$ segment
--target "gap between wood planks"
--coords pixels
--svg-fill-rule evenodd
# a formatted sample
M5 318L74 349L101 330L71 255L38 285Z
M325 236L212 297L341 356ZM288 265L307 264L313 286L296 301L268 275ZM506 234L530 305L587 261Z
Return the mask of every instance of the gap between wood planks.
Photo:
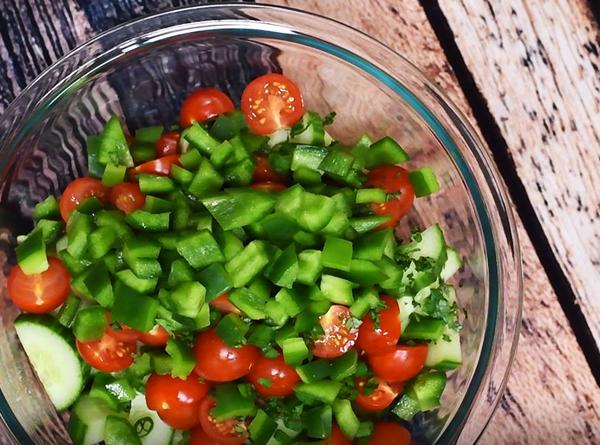
M491 150L495 162L526 230L543 267L580 346L597 384L600 385L600 353L586 319L577 303L575 294L568 279L556 258L541 224L536 215L523 183L519 177L507 144L488 107L485 99L479 90L472 74L466 64L455 41L453 32L440 8L437 0L418 0L424 11L455 74L475 117L483 136ZM596 0L589 0L596 19L600 21L600 3L594 4Z

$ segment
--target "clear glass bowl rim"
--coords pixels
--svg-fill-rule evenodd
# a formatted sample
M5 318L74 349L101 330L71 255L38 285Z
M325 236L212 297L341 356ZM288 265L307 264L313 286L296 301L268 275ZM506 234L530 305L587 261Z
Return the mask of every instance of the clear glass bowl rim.
M410 77L429 89L450 116L471 155L475 158L486 179L502 217L502 224L512 250L517 291L516 312L511 314L515 325L509 341L510 353L500 386L488 417L479 430L479 437L487 425L505 387L517 347L522 307L522 264L514 217L508 203L507 192L491 159L479 137L457 106L409 60L370 36L339 21L309 12L289 7L260 4L221 3L210 5L187 6L153 14L129 21L101 33L69 52L35 78L0 115L0 136L12 125L7 118L23 105L27 111L21 130L12 140L12 146L3 146L0 164L0 171L5 168L9 156L28 131L50 107L73 87L83 72L88 76L101 69L111 60L109 55L119 55L135 45L135 38L118 39L119 33L133 27L151 23L161 17L198 12L197 20L174 26L195 31L225 30L238 37L273 37L290 41L326 52L340 58L373 76L404 98L430 126L454 160L471 194L482 229L490 283L489 302L486 327L480 357L461 405L436 443L449 443L455 441L467 420L476 397L479 392L496 345L497 321L502 307L501 274L499 270L495 239L488 210L469 167L452 138L436 116L405 86L370 61L339 46L300 31L289 22L265 21L248 16L244 19L223 14L225 20L214 19L214 14L234 10L251 12L261 10L306 16L359 38L373 47L385 51L410 71ZM35 93L35 88L51 77L51 73L101 42L116 40L121 43L104 54L96 54L90 59L78 61L77 69L41 95ZM20 444L35 444L15 415L2 392L0 390L0 416ZM164 29L154 30L145 33L164 34ZM210 17L201 17L204 10L213 13ZM234 25L252 25L235 30ZM285 32L281 32L282 27L295 27ZM220 20L224 24L216 25Z

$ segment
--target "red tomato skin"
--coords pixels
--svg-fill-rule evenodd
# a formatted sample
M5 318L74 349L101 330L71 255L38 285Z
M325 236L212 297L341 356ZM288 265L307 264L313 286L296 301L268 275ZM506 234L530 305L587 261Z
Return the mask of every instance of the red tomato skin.
M152 330L146 333L140 333L139 340L143 343L148 346L157 347L164 347L167 343L170 338L169 334L164 327L157 324Z
M202 429L206 435L216 441L221 445L243 445L248 436L245 423L234 419L229 419L219 423L218 424L209 412L217 405L215 399L208 395L200 404L200 424Z
M260 190L270 192L280 192L287 189L286 185L283 184L278 182L272 182L268 181L266 182L258 182L251 185L252 188L256 190Z
M125 182L112 187L110 191L110 200L113 206L125 213L129 213L143 208L145 203L145 196L141 191L137 183Z
M62 219L66 222L68 221L70 215L82 202L91 197L95 197L104 203L108 196L109 190L104 186L100 180L88 177L81 177L83 178L78 178L71 182L65 189L59 200L59 207Z
M211 437L207 435L201 427L195 427L191 432L190 439L188 445L223 445L222 443Z
M392 218L385 223L381 224L379 228L390 227L394 227L403 216L409 212L412 207L415 197L413 188L409 178L409 171L401 167L392 165L378 166L369 172L365 186L371 187L382 188L388 193L400 193L399 197L383 203L375 204L371 204L371 210L378 215L388 215Z
M395 445L409 445L411 440L411 435L409 431L400 424L392 422L379 422L375 425L373 433L367 445L388 445L392 443Z
M146 174L153 174L166 176L170 175L171 171L171 166L174 164L179 165L179 155L169 155L150 161L146 162L135 167L129 169L128 173L131 178L135 178L136 175L145 173Z
M329 438L325 439L325 445L352 445L352 440L346 437L342 432L338 425L335 422L332 426L332 432Z
M103 372L117 372L128 368L133 362L133 356L137 350L136 342L125 342L115 337L111 328L107 325L107 329L104 335L101 339L87 342L76 341L77 348L85 362L91 366Z
M401 383L409 380L416 376L423 368L427 355L428 347L426 343L413 346L401 345L397 345L393 351L384 354L374 355L368 355L367 360L375 375L389 383Z
M174 155L178 153L178 148L180 137L180 133L176 131L171 131L173 132L168 132L162 135L156 143L156 152L157 158L163 157L169 155Z
M359 329L357 346L369 354L379 354L393 351L401 335L401 327L399 315L399 308L396 300L389 296L383 295L381 299L387 307L380 310L378 315L379 323L377 328L369 312L365 316Z
M300 379L294 368L285 363L282 354L272 359L264 357L260 357L253 367L247 377L249 381L253 384L258 393L264 397L281 397L288 396L294 393L294 386L298 383ZM267 379L271 381L271 386L265 386L261 384L259 379Z
M42 314L47 313L52 311L64 303L70 291L70 274L62 262L56 257L49 256L48 259L49 266L47 270L38 274L26 275L17 264L10 271L7 281L7 290L10 297L14 304L22 310L29 313Z
M224 293L213 300L209 303L210 307L220 312L226 313L230 313L241 314L241 311L229 301L227 293Z
M195 371L199 376L207 380L215 382L227 382L235 380L248 374L260 356L258 348L248 345L235 348L229 347L219 338L214 329L210 329L202 332L197 336L194 348L194 353L197 360Z
M253 182L257 183L264 182L281 182L283 178L272 169L266 156L258 153L255 157L256 162L255 171L253 177Z
M356 385L358 389L358 395L354 402L358 407L367 412L378 412L387 408L403 390L405 386L401 383L395 384L388 384L382 380L377 381L378 386L370 395L363 395L363 388L367 380L367 379L356 379Z
M189 429L199 425L199 413L200 403L206 396L211 386L200 382L196 376L192 375L185 379L174 378L169 375L164 375L152 374L147 381L145 394L147 406L151 409L157 411L162 420L174 428L179 429Z
M241 107L249 127L254 133L261 135L268 135L281 128L290 127L300 120L304 112L304 106L301 93L295 82L280 74L272 73L258 77L249 83L242 94Z
M312 354L321 358L336 358L346 353L355 345L358 335L358 329L354 328L348 329L346 323L351 317L349 309L342 305L332 305L326 314L323 315L318 319L325 334L314 342Z
M235 110L234 105L230 98L224 93L213 88L203 88L196 91L186 98L182 105L180 113L180 122L183 127L188 127L194 122L203 122L218 116L218 115Z

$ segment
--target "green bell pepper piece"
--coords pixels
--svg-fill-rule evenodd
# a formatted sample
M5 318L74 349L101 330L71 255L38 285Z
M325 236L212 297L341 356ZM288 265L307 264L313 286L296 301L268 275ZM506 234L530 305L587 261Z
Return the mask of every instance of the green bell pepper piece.
M259 274L270 261L267 244L263 241L259 240L254 240L248 244L245 248L225 264L225 268L232 279L233 283L233 287L240 288L250 282L255 276Z
M381 165L399 164L408 160L409 156L395 140L388 136L385 137L372 144L365 156L365 167L368 169Z
M352 242L341 238L327 236L321 256L321 263L323 267L335 269L348 272L351 265L353 250Z
M217 221L224 231L242 227L260 220L272 211L275 205L276 197L270 193L245 188L243 189L227 189L222 193L202 199L202 203Z
M75 337L81 342L86 342L102 338L106 330L107 321L104 313L105 309L101 307L88 307L90 308L85 308L78 312L74 321L73 330Z
M159 304L157 300L128 287L121 283L117 282L114 289L115 299L112 311L112 316L113 320L124 324L134 329L144 332L150 331L154 326Z
M197 278L203 284L206 289L206 301L209 302L231 289L232 285L232 280L222 264L217 263L213 263L198 273Z
M58 202L54 195L49 195L46 199L36 204L34 208L33 215L35 220L38 221L42 219L56 219L60 218L60 214Z
M207 229L199 232L184 236L177 242L177 252L188 261L191 266L196 269L200 269L211 264L226 261L217 243L211 233Z
M100 136L100 144L98 152L98 162L103 165L111 164L116 165L122 165L131 168L134 164L122 126L118 118L113 115L106 124Z

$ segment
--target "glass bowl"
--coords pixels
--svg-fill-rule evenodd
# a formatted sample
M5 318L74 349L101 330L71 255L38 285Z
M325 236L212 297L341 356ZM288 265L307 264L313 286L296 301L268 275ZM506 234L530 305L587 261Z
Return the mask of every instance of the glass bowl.
M148 125L169 124L177 120L179 106L188 93L200 87L217 87L237 100L248 81L268 71L282 72L296 81L303 92L307 108L325 114L335 109L337 116L330 132L342 142L352 142L364 131L377 138L387 134L396 138L411 155L410 167L432 166L442 184L441 193L420 200L398 230L440 222L450 245L458 247L466 262L457 279L459 305L464 311L462 338L464 364L452 374L440 410L417 416L410 426L418 443L474 443L482 433L502 393L517 342L522 284L519 245L505 190L483 146L456 107L406 59L366 35L337 22L300 11L270 6L234 4L185 8L154 15L113 28L70 53L38 77L7 109L0 119L0 281L0 411L15 444L70 444L65 428L66 414L57 413L44 393L16 337L13 322L18 313L6 294L6 277L15 260L16 236L30 231L33 204L51 194L59 194L73 178L86 174L85 137L99 132L112 113L124 118L130 129Z

